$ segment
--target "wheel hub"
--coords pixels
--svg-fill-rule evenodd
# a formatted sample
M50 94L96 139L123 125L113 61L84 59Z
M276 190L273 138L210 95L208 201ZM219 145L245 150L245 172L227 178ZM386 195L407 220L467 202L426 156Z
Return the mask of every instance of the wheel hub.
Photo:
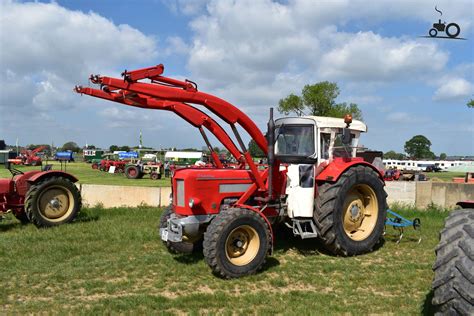
M255 229L247 225L243 225L234 229L228 236L226 242L226 255L232 264L239 266L242 266L249 263L250 261L254 259L258 252L260 243L258 234Z
M363 216L364 215L362 210L363 208L364 207L358 204L360 203L355 203L351 206L350 211L350 220L355 223L356 222L358 222Z
M354 186L348 193L345 200L342 218L343 222L343 228L348 237L356 241L360 241L366 239L372 232L376 224L378 212L378 202L374 190L369 186L365 184L360 184Z
M49 203L51 207L52 208L56 210L59 210L61 206L61 205L60 201L56 198L54 199L52 199Z

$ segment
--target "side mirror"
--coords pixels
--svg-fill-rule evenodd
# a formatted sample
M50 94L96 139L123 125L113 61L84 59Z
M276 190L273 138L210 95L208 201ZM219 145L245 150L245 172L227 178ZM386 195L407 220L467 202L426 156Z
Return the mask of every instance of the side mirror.
M346 128L343 128L342 137L342 143L345 145L349 145L351 142L352 138L351 134L350 129Z

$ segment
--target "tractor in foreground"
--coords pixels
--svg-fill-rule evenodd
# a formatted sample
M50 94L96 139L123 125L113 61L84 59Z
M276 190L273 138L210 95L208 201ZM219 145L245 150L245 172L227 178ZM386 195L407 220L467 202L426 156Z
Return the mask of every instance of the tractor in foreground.
M76 92L136 107L172 111L198 129L210 151L213 167L176 169L172 179L172 203L163 213L159 226L159 232L162 240L171 252L189 252L203 247L205 260L215 274L225 278L235 278L253 274L263 267L266 257L273 252L276 226L287 225L296 237L318 239L331 254L342 256L355 256L372 251L382 239L387 208L382 164L373 164L356 155L360 134L367 131L366 125L348 115L344 119L312 116L302 117L285 117L274 120L271 109L266 137L253 121L239 108L215 96L199 91L196 83L188 80L183 81L163 76L163 65L124 72L121 78L93 75L89 80L99 88L75 86ZM242 138L238 126L246 132L267 156L268 168L258 169ZM224 167L208 138L206 130L212 133L225 147L238 163L236 168ZM202 105L230 126L234 139L209 115L190 104Z
M457 205L462 208L452 211L446 219L444 228L441 230L439 235L440 241L435 249L436 259L433 265L434 278L432 283L433 297L432 302L437 314L444 315L474 315L474 200L458 202Z
M6 167L10 170L12 177L8 179L0 179L0 217L11 211L16 218L25 224L31 222L38 227L48 227L55 226L73 221L81 210L81 195L74 183L79 180L69 173L53 170L42 171L38 170L23 172L14 168L7 164Z

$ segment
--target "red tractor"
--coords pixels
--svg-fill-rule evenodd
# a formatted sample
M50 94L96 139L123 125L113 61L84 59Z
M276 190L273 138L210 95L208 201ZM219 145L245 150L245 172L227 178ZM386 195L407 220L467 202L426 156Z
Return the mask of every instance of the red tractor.
M91 76L90 81L102 88L76 87L76 92L136 107L172 111L197 128L210 151L214 166L209 168L185 168L175 170L172 180L172 204L165 210L159 225L160 237L171 252L189 252L202 243L205 260L215 274L227 278L234 278L256 273L263 265L267 256L273 252L275 226L282 224L288 226L296 236L303 238L317 238L328 251L336 255L351 256L370 252L382 240L387 208L383 174L378 167L357 156L357 145L360 134L367 131L366 125L347 116L343 119L310 116L306 117L284 117L274 121L271 109L266 137L249 117L235 106L215 96L198 91L196 83L188 80L182 81L162 76L164 69L163 64L154 67L122 72L122 79L103 76ZM259 169L253 160L238 130L237 125L244 129L267 156L268 168ZM238 163L237 168L225 168L206 135L205 129L211 132L226 148ZM221 126L208 115L190 104L202 105L229 124L239 148Z
M25 172L12 168L8 164L6 165L12 174L12 178L8 179L0 179L0 216L10 211L23 223L33 222L37 227L48 227L70 222L75 219L81 208L81 195L74 183L79 180L72 175L61 171L52 171L54 170L43 171L37 170Z
M41 157L37 156L37 154L47 147L45 146L40 146L32 150L26 150L26 149L21 151L19 156L14 159L10 159L9 162L13 164L22 165L40 166L42 165L42 161Z

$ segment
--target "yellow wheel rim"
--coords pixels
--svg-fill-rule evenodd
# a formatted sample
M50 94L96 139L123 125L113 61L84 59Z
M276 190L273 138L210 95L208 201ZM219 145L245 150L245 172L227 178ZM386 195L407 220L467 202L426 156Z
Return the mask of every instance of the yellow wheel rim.
M226 255L229 261L233 264L237 266L242 266L247 264L251 262L256 256L259 250L260 244L260 239L255 229L248 225L244 225L238 227L231 231L226 240L225 247L226 251Z
M45 189L41 194L38 199L37 206L41 216L46 219L53 222L58 222L69 216L72 212L74 208L74 198L72 192L66 188L62 186L56 185L58 186L51 186Z
M353 187L348 193L343 205L343 227L345 232L348 237L355 241L361 241L370 236L376 226L378 215L378 201L374 190L369 186L365 184L360 184Z

